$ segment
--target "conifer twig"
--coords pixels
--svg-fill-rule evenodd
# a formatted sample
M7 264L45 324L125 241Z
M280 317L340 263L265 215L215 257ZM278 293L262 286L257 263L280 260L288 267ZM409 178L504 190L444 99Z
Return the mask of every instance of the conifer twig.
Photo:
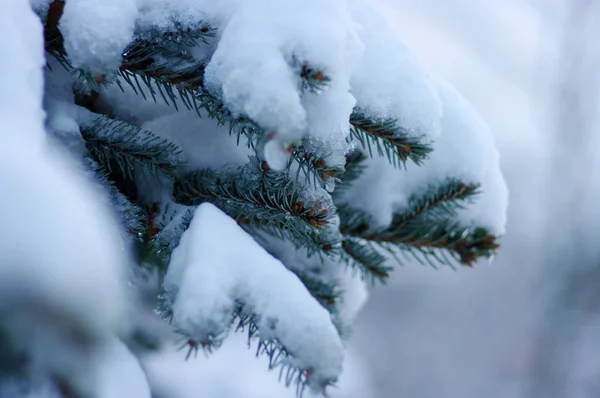
M121 121L113 120L105 116L100 116L93 120L82 125L80 129L82 136L86 142L87 148L94 157L107 171L111 172L115 163L126 177L133 178L134 171L147 171L153 176L158 176L159 173L173 178L175 174L183 165L182 150L175 144L148 131Z
M342 221L341 232L345 235L377 243L388 247L392 245L413 254L413 248L427 259L432 256L442 263L449 263L438 256L436 250L444 250L449 252L459 261L466 265L472 265L478 257L490 257L499 246L495 236L491 235L484 228L465 226L454 220L456 215L456 210L462 208L462 203L469 200L478 193L479 184L464 184L456 180L451 180L436 189L431 189L423 195L414 195L409 202L409 210L395 214L389 227L382 230L370 228L368 217L361 212L342 206L339 211Z
M397 120L390 118L382 118L376 119L367 117L365 112L359 108L355 108L350 118L351 130L352 136L359 141L364 148L373 156L373 151L372 146L376 147L379 156L386 156L394 166L398 166L402 165L409 159L413 161L416 165L421 165L433 149L430 144L426 143L424 137L413 134L407 131L398 124Z
M252 158L249 164L233 171L218 171L207 169L185 175L176 180L173 190L173 199L183 205L194 206L204 202L211 202L237 221L241 226L263 229L277 236L289 239L296 239L295 243L313 248L314 250L328 252L337 244L335 236L321 232L331 221L336 214L332 204L321 201L309 203L301 199L302 186L288 177L287 173L274 172L261 165L257 158Z

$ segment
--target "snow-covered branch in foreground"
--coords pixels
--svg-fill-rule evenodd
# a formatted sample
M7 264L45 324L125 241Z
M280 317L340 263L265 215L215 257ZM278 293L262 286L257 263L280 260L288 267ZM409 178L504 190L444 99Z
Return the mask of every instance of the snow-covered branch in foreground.
M108 391L108 369L115 366L113 351L120 350L120 361L127 355L131 365L139 367L135 357L116 339L115 334L127 330L124 311L129 301L125 283L128 258L124 251L119 229L110 211L98 198L97 192L59 148L55 148L45 134L42 104L43 90L43 39L41 23L25 1L11 1L3 5L0 17L0 52L9 55L0 65L0 185L3 193L0 197L0 216L4 233L0 238L0 365L3 376L0 380L0 396L63 396L58 391L69 391L78 396L93 394L102 398L124 397ZM136 396L144 397L144 389L138 389ZM12 377L4 378L6 370ZM142 373L141 384L146 383Z
M201 344L208 345L216 343L227 334L236 311L249 316L255 315L259 338L263 341L276 341L291 355L285 360L294 367L308 372L308 384L317 389L336 380L340 372L343 358L342 343L328 313L309 293L301 281L278 260L269 254L231 218L211 204L205 203L198 207L188 230L184 233L179 246L174 251L165 281L165 290L173 306L173 320L175 327Z

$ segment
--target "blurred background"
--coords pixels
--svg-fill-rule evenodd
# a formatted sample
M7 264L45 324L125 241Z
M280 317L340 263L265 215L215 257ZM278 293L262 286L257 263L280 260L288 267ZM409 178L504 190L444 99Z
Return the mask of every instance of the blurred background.
M472 269L432 269L417 264L396 270L387 286L375 288L358 321L350 344L345 372L338 389L330 391L333 398L452 397L571 397L600 397L600 155L600 108L598 100L600 85L600 3L592 0L516 0L494 1L468 0L378 0L379 6L401 38L428 68L453 83L491 125L502 159L503 170L511 192L507 231L500 254L491 264L480 263ZM180 353L149 357L144 363L156 388L175 388L182 398L249 398L294 397L294 391L285 389L274 372L266 372L266 361L254 358L254 352L246 349L244 336L236 336L208 360L201 356L182 365Z

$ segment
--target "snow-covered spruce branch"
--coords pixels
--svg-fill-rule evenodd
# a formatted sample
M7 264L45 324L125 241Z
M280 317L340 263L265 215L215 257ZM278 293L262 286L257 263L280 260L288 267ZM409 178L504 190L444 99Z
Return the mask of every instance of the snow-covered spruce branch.
M243 135L249 139L249 143L254 146L261 146L269 139L268 134L263 128L245 115L234 115L225 105L223 101L204 87L204 73L206 66L205 62L195 60L183 51L180 43L172 43L171 39L164 40L160 35L158 39L134 41L125 51L119 74L131 88L145 98L147 90L155 101L158 93L167 104L171 104L177 108L177 104L180 100L187 109L194 110L199 113L203 110L221 125L228 126L230 134L239 137ZM324 186L327 179L332 178L341 171L337 168L327 166L324 154L320 155L307 150L302 143L289 145L288 150L298 171L302 171L308 181L312 179L313 183ZM303 66L301 73L302 80L309 88L321 87L318 82L320 74ZM186 31L168 32L167 36L183 36L191 34ZM200 32L211 32L209 27L201 27ZM328 81L324 76L322 82ZM289 168L292 163L287 163Z
M390 268L385 257L379 252L377 247L382 245L389 249L399 247L404 251L415 255L418 260L430 261L430 257L443 264L452 264L451 260L444 257L443 252L438 256L438 251L447 251L455 256L458 261L470 265L478 256L489 257L498 246L472 238L481 234L480 229L466 228L455 222L458 212L474 201L479 192L480 184L465 184L454 178L450 178L444 183L438 186L430 186L424 192L412 195L406 210L395 214L390 225L383 229L377 229L372 227L368 216L350 204L340 202L340 195L344 193L344 188L360 177L365 168L365 156L360 150L347 155L346 170L347 178L341 181L341 190L334 192L333 196L339 211L341 222L341 231L344 236L342 247L342 260L359 269L366 280L384 282L389 275Z
M366 282L386 281L393 265L389 256L402 254L435 264L471 263L494 252L504 228L506 191L490 131L460 94L422 68L371 7L362 1L276 0L231 2L164 0L37 0L32 2L44 22L45 45L38 33L38 64L31 64L35 51L16 58L10 74L21 81L14 87L25 92L38 86L30 107L5 101L11 113L30 116L45 131L58 139L102 190L121 222L122 230L136 237L111 251L98 246L94 259L132 253L131 269L148 271L152 292L147 310L158 308L191 351L217 348L230 331L243 328L258 345L258 353L269 357L269 367L280 367L285 384L295 384L300 395L306 385L321 393L340 376L343 343L367 295ZM0 15L0 31L24 47L33 47L22 35L36 29L1 19L19 4L42 29L26 2L9 2ZM107 307L104 302L83 291L85 319ZM55 215L47 200L33 202L43 210L38 216ZM47 69L35 78L46 84L30 84L43 63L42 48L46 49ZM143 321L135 328L153 334L155 326ZM129 290L142 290L135 272ZM67 226L73 221L56 201ZM102 243L102 235L82 243ZM134 340L131 336L119 336L129 345ZM22 226L23 211L13 223ZM146 313L138 306L130 315ZM126 298L113 300L121 307Z
M473 184L466 184L457 179L451 178L444 183L438 186L430 186L424 193L413 195L409 201L409 209L397 215L398 219L394 219L391 225L396 225L413 220L426 212L428 217L438 217L442 218L449 217L456 217L459 210L465 209L468 204L472 203L480 192L481 184L477 183Z
M237 170L214 171L209 169L188 174L176 180L173 190L173 197L176 202L189 206L197 205L204 202L211 202L223 210L241 225L263 229L278 236L294 240L302 247L310 247L315 251L331 252L340 241L339 235L334 231L328 234L324 229L334 218L336 213L330 198L326 195L319 201L310 201L302 198L302 191L308 188L290 179L286 173L272 171L256 158L252 158L248 164Z
M267 134L259 125L244 115L233 115L221 100L204 87L205 62L196 60L186 52L186 48L191 47L214 36L214 30L207 24L199 23L197 28L192 29L185 27L166 32L138 32L138 37L123 51L122 62L119 69L119 74L134 91L145 98L147 90L155 102L158 95L168 104L172 104L176 108L180 100L187 109L204 110L221 124L229 126L230 134L246 135L254 145L260 140L268 139ZM426 138L409 134L399 127L397 121L391 118L382 119L366 117L364 109L356 108L349 119L352 136L371 150L371 145L376 146L379 154L385 154L394 165L404 164L409 158L419 165L431 151L431 147ZM325 153L318 155L301 144L292 144L288 150L297 163L297 168L304 171L308 180L312 176L315 182L323 186L326 180L340 174L341 170L336 167L328 167ZM330 80L324 73L303 62L297 74L302 87L315 92L325 90ZM65 53L61 47L62 37L58 28L51 26L46 29L52 33L47 36L53 41L46 46L52 54L63 60ZM64 1L56 1L51 4L47 22L57 23L64 5ZM105 82L105 76L95 76L95 83Z
M346 235L377 243L388 248L396 247L405 252L412 254L420 261L419 254L425 261L430 262L430 257L443 264L453 264L444 254L449 253L453 259L470 266L480 257L490 258L498 247L496 237L483 228L475 226L465 226L456 220L456 209L463 208L461 202L467 201L477 194L478 185L468 185L452 180L442 186L431 189L428 193L412 196L409 209L395 214L390 225L384 229L373 229L369 224L369 218L359 210L353 209L344 205L338 207L341 221L341 232Z
M146 99L146 90L155 102L159 93L165 103L172 105L177 109L180 99L188 109L199 109L196 102L197 91L202 90L204 77L205 64L197 61L186 52L186 48L197 46L199 41L206 42L207 38L213 37L213 32L206 24L195 29L182 28L178 31L140 33L141 37L130 44L124 51L122 55L122 62L119 69L119 75L129 84L136 94L140 95Z
M147 231L148 241L140 260L141 266L146 266L157 272L160 280L162 280L167 271L169 262L173 251L178 245L183 234L189 226L193 217L193 207L166 204L160 210L157 205L150 209L147 226Z
M189 227L184 233L180 243L173 253L168 272L165 279L165 306L171 310L173 326L187 338L187 344L191 349L200 348L212 349L219 346L238 318L242 320L241 325L249 328L250 338L256 337L259 341L259 354L262 349L270 358L270 367L287 366L296 377L296 383L301 393L306 383L317 391L323 391L337 376L342 360L341 340L328 312L311 296L297 276L255 242L233 219L211 204L203 203L197 209ZM286 376L286 382L292 381Z
M186 52L186 48L197 45L199 41L205 42L209 38L214 36L214 30L208 25L199 23L199 27L192 29L186 27L166 32L142 32L123 52L118 74L132 89L135 93L146 99L147 92L155 102L159 95L167 104L173 105L177 110L179 101L188 109L198 111L205 110L210 117L217 120L219 124L228 126L230 134L246 136L252 145L257 145L267 139L267 133L257 124L244 115L233 115L220 99L204 88L204 80L205 62L196 60ZM305 150L301 143L290 146L289 151L296 162L296 169L304 173L307 181L311 180L316 184L323 186L326 180L333 177L341 171L337 167L327 167L324 157ZM46 49L65 66L69 66L68 59L62 45L63 41L62 36L57 26L66 0L56 0L50 6L46 21L47 41ZM300 76L303 85L315 91L325 85L328 80L322 73L302 64ZM101 84L105 82L105 76L94 76L92 84Z

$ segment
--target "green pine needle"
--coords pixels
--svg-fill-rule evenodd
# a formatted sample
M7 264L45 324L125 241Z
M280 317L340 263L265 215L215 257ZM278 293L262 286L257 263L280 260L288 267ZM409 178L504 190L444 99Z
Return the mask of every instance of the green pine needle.
M359 270L362 278L372 284L376 282L385 283L389 277L389 273L393 268L385 265L387 260L385 256L380 253L372 246L370 242L355 238L345 238L342 243L344 254L340 259L355 268Z
M479 184L464 184L453 179L438 187L431 187L425 194L411 196L408 210L395 214L389 227L379 231L370 227L368 217L361 211L342 205L338 210L342 224L341 231L345 235L374 242L394 254L399 250L423 263L428 263L435 267L437 263L452 265L457 262L470 266L480 257L490 258L498 247L496 238L483 228L472 226L464 226L456 221L456 211L478 194Z
M86 167L93 175L96 182L102 187L107 190L112 203L112 209L114 209L124 229L131 238L138 241L141 241L146 232L146 225L147 217L142 208L128 200L126 196L122 194L110 179L107 171L100 165L90 158L86 158Z
M433 150L430 144L424 142L424 137L416 135L399 126L397 120L390 118L373 118L367 117L365 111L356 107L350 118L351 130L352 137L360 142L363 148L368 151L371 157L373 156L373 145L377 150L378 156L386 156L395 167L403 166L408 159L412 160L415 164L420 165L428 158L429 154Z
M207 201L214 204L237 221L242 226L250 229L257 228L279 237L294 240L302 247L309 247L316 251L329 252L336 244L338 238L322 232L335 216L335 210L332 204L323 202L305 203L301 197L303 186L289 178L287 173L279 173L267 169L254 156L249 163L236 170L217 171L208 169L187 174L176 180L173 190L173 198L178 203L189 206L195 206Z
M182 158L182 150L175 144L157 136L151 132L132 125L103 116L99 117L80 127L82 136L86 142L88 150L107 172L112 172L115 162L121 173L132 179L135 172L143 171L152 176L166 175L173 178L185 163Z

